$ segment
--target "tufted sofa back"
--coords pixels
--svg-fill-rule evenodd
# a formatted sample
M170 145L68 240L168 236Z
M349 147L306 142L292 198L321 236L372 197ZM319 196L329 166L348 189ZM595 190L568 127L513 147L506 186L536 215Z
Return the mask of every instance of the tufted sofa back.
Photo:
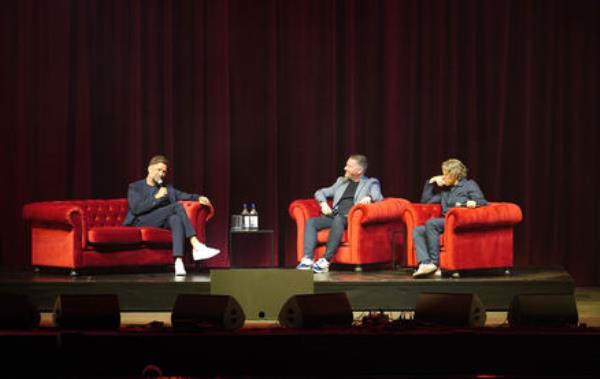
M122 226L123 222L128 210L128 204L127 199L123 198L119 199L97 200L83 200L70 202L73 204L80 207L83 211L85 222L88 228L96 227L117 226Z

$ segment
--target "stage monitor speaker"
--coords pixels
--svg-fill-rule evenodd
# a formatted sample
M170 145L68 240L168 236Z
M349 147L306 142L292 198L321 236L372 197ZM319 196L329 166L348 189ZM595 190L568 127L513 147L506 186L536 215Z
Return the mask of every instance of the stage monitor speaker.
M223 295L182 294L177 296L171 315L171 322L174 329L218 328L232 330L242 327L245 321L245 315L243 309L233 296Z
M484 326L486 319L486 312L485 308L477 294L457 293L421 293L417 299L414 318L416 322L426 324L433 324L440 325L465 327L463 326L480 327Z
M328 293L324 294L316 294L296 295L291 297L282 307L278 317L279 323L283 326L295 328L318 328L336 326L351 326L353 319L352 309L348 299L346 293Z
M117 295L111 294L99 294L67 295L58 295L54 306L53 315L54 322L58 327L66 329L80 329L103 330L118 329L120 325L120 309Z
M509 325L514 327L525 326L543 326L552 327L575 326L578 324L578 313L575 298L573 294L522 294L514 297L509 307L508 316Z
M313 278L314 274L309 270L281 269L232 269L228 270L210 270L210 281L211 295L231 295L240 303L248 320L276 320L282 305L292 296L296 294L312 294L314 290Z
M31 303L26 295L6 293L0 293L0 329L8 330L15 329L32 329L38 327L40 322L40 311Z

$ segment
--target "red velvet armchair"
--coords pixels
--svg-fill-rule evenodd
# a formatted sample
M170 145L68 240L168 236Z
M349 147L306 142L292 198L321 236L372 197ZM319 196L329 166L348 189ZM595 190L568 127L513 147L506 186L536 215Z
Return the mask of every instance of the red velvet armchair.
M405 207L410 203L406 200L397 198L387 198L382 201L371 204L355 204L348 214L348 226L342 237L342 241L334 257L333 262L337 263L357 265L355 269L360 272L362 264L391 262L393 258L392 251L394 245L402 249L404 244L404 224L402 220L402 214ZM289 207L289 214L296 223L297 227L297 257L299 261L304 256L304 231L307 220L312 217L318 217L320 213L320 207L314 199L302 199L293 201ZM317 246L315 250L315 259L324 256L325 246L329 233L329 229L320 230L317 236Z
M128 208L127 199L111 199L109 200L79 200L29 203L23 207L23 217L31 224L32 265L37 268L42 266L72 269L71 274L75 275L78 269L102 267L139 266L165 265L173 263L171 248L171 232L163 228L122 226ZM200 205L198 202L184 201L181 203L196 230L198 239L205 241L205 224L214 214L214 208Z
M514 225L520 223L522 219L522 213L520 207L512 203L493 203L473 209L463 208L454 208L449 210L445 217L445 230L441 237L440 265L442 270L456 271L469 269L508 268L513 266L513 231ZM417 262L412 234L415 227L424 224L428 219L441 216L441 206L437 204L422 204L412 203L403 210L403 219L406 226L407 244L407 266L417 266Z

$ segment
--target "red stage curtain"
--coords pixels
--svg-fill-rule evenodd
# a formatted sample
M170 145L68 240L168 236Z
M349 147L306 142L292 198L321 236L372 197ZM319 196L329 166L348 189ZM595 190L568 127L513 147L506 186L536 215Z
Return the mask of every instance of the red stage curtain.
M144 176L148 157L161 152L172 158L171 180L182 190L203 192L212 199L218 216L207 225L209 243L226 250L229 215L240 210L242 202L257 202L263 226L275 228L281 264L294 264L294 226L286 211L293 199L310 197L315 189L333 183L349 153L362 152L370 158L369 174L381 178L384 194L418 201L424 180L439 171L439 163L450 156L463 159L490 201L512 201L523 207L524 221L516 230L516 261L518 265L562 265L582 284L600 284L600 214L598 162L599 44L600 4L597 0L483 1L222 0L218 1L4 0L0 14L1 153L3 172L0 265L12 268L29 264L27 231L20 215L22 205L30 201L124 197L128 183ZM226 264L225 253L211 263L217 266Z

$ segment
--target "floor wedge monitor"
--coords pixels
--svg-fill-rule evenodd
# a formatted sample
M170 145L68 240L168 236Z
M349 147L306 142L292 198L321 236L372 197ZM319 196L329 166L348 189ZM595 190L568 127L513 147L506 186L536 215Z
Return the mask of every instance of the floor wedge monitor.
M58 327L66 329L84 329L99 330L118 329L120 326L120 311L118 297L114 294L87 294L83 295L58 295L54 306L53 315L54 322Z
M174 329L186 329L215 328L233 330L242 327L245 321L245 315L243 309L233 296L223 295L182 294L177 296L171 315L171 321Z
M329 293L323 294L293 295L282 307L278 317L279 323L283 326L297 328L317 328L337 326L351 326L353 319L352 309L346 294L344 293Z
M578 312L574 294L522 294L514 297L509 307L508 317L509 325L514 327L527 326L559 327L568 326L576 326L578 323Z
M464 326L479 327L484 326L486 319L486 311L477 294L459 293L421 293L417 299L414 318L416 322L424 324L442 325L449 326Z
M211 270L210 277L210 290L212 295L229 295L234 297L240 304L248 320L277 320L278 313L285 301L295 294L312 294L314 288L312 271L289 269L230 269L228 270Z

